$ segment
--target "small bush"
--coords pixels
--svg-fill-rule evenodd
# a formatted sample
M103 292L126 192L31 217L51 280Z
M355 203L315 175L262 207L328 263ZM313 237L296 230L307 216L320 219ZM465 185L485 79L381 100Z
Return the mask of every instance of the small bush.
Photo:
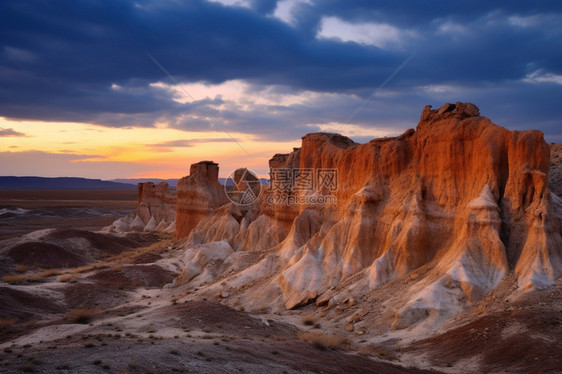
M25 281L32 282L36 282L48 277L61 274L61 270L57 269L48 269L34 274L7 275L1 278L4 283L15 284Z
M6 275L1 278L2 281L9 284L16 284L28 279L28 276L24 275Z
M333 349L340 349L344 347L348 342L346 338L338 336L332 335L327 335L320 332L302 332L297 335L298 339L304 341L311 343L315 347L320 350Z
M62 274L62 271L59 269L46 269L48 270L44 270L34 276L33 278L37 277L38 278L37 280L56 275L58 275Z
M76 282L77 278L75 275L67 274L65 274L58 277L58 279L59 282L67 282L72 283Z
M83 324L87 324L93 319L95 315L99 313L99 310L95 309L84 308L80 308L68 312L65 317L74 323Z
M371 344L364 347L359 352L366 355L374 355L382 359L393 361L398 360L398 357L395 351L387 347L379 345Z
M17 319L0 319L0 328L3 328L12 325L17 322Z
M305 325L309 326L313 326L315 323L315 318L314 314L307 314L309 315L304 315L302 318L302 323Z
M30 268L30 266L21 264L17 265L16 265L14 269L16 273L23 273L27 272Z

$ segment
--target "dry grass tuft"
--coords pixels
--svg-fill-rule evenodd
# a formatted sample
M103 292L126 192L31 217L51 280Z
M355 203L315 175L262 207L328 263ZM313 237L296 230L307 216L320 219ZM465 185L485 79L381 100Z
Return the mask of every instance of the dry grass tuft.
M37 277L38 279L36 280L40 280L44 278L56 275L58 275L62 274L62 271L59 269L46 269L48 270L44 270L39 273L38 273L32 278Z
M65 318L75 323L82 324L87 324L92 321L95 316L100 313L99 309L80 308L76 309L70 311L66 313Z
M315 323L315 318L314 314L309 314L302 316L301 320L303 324L309 326L313 326Z
M47 269L34 274L29 274L7 275L1 278L3 282L11 284L15 284L26 281L31 282L36 282L48 277L55 275L58 275L62 273L60 269Z
M5 319L0 319L0 328L2 328L15 324L17 321L17 319L9 319L3 318Z
M59 282L67 282L72 283L76 282L78 277L75 275L67 274L65 274L58 277L58 279Z
M319 332L301 332L297 334L298 339L304 341L311 343L315 347L320 350L335 349L342 349L349 343L347 338L342 337L334 335L327 335L323 333Z
M379 345L373 344L361 347L359 352L364 355L374 355L379 358L391 361L398 361L398 356L395 351L387 347Z
M21 282L27 280L28 276L24 275L6 275L1 278L2 281L6 283L12 284L16 284Z
M75 268L70 271L73 274L78 274L86 272L93 270L96 270L108 267L109 265L105 263L97 263L89 265L88 265Z
M17 265L16 265L14 269L16 273L23 273L27 272L30 268L30 266L21 264Z

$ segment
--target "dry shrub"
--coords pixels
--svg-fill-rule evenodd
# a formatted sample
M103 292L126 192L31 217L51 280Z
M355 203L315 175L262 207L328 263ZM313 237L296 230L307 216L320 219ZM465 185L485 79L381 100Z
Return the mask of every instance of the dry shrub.
M297 334L298 339L304 341L311 343L314 347L320 350L333 349L342 349L349 341L345 338L340 336L332 335L327 335L321 332L301 332Z
M77 278L77 276L69 274L65 274L58 277L58 279L59 282L67 282L72 283L76 282Z
M111 269L115 272L118 272L122 270L122 265L120 264L115 266Z
M30 266L21 264L17 265L16 265L14 269L16 273L23 273L27 272L30 268Z
M6 275L1 278L2 281L6 283L13 284L15 284L24 281L28 279L28 276L24 275Z
M42 280L47 277L62 274L61 270L57 269L48 269L34 274L30 274L8 275L2 277L2 281L10 284L14 284L25 281L34 282Z
M64 317L74 323L83 324L87 324L101 311L98 309L81 308L68 311Z
M398 356L395 351L387 347L379 345L373 344L361 347L360 353L364 355L374 355L379 358L387 360L394 361L398 360Z
M5 319L0 319L0 328L2 328L15 324L17 321L17 319L7 319L3 318Z
M48 270L44 270L37 274L36 274L30 278L37 278L37 280L38 280L51 276L58 275L62 274L62 271L59 269L46 269Z
M105 268L107 268L109 265L105 263L97 263L93 264L80 267L75 268L70 271L73 274L78 274L94 270Z
M315 318L314 314L309 314L302 316L301 320L303 324L309 326L313 326L315 323Z

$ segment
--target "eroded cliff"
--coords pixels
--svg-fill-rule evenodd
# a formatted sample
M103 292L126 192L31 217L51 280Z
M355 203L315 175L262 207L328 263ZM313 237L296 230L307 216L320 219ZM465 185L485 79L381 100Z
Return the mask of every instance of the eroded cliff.
M331 305L347 293L368 294L395 280L407 280L402 294L392 304L395 311L391 326L398 329L420 323L437 324L494 289L509 274L515 274L519 290L548 287L562 274L560 201L548 190L549 147L540 131L510 131L481 116L477 107L469 103L446 104L435 111L426 105L417 128L397 137L377 139L365 144L358 144L341 135L324 133L303 136L301 147L288 154L275 155L270 161L272 181L253 204L239 204L229 201L218 181L218 165L207 162L192 165L191 175L178 183L177 237L185 239L185 268L179 284L203 285L221 280L221 286L238 290L236 301L251 309L284 307L289 309L314 301L319 305Z

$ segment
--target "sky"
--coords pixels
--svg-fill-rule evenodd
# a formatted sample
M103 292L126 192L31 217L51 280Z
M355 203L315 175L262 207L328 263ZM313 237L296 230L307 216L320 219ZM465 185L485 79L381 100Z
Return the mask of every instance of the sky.
M239 167L247 167L262 176L268 173L268 160L276 153L289 153L306 133L321 131L339 132L361 143L376 137L395 136L416 125L426 103L438 107L447 102L472 102L492 121L511 130L539 129L549 142L562 142L562 3L558 1L493 1L407 0L401 1L337 0L59 0L1 0L0 5L0 175L72 176L104 179L121 178L178 178L188 174L190 164L203 160L219 162L222 177Z

